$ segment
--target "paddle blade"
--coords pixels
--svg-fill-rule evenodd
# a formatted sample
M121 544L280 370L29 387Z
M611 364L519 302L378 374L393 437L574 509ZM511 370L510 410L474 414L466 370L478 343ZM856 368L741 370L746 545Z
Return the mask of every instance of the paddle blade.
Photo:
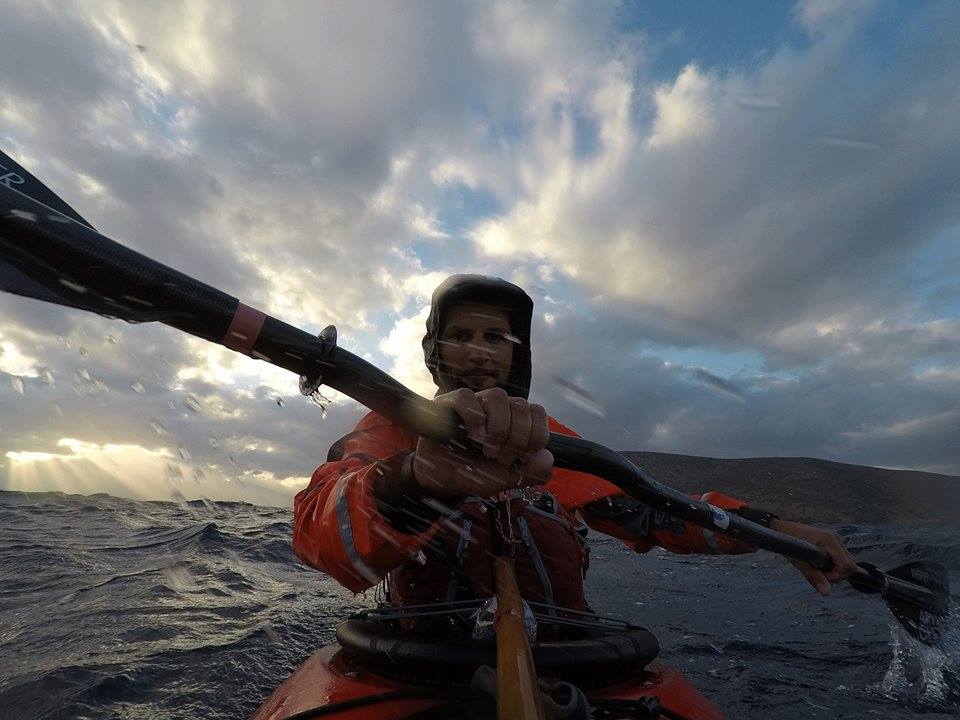
M76 290L72 290L66 286L43 285L32 278L6 260L0 259L0 290L10 293L55 304L76 308L96 313L110 317L114 317L118 313L109 311L105 302L98 298L88 297Z
M80 285L57 275L28 257L28 253L17 250L29 247L30 243L26 241L3 253L0 259L0 290L30 298L98 313L112 317L118 314L101 299L88 295ZM59 224L78 223L93 230L92 225L63 200L7 154L0 150L0 191L5 202L0 203L0 208L14 220L41 217L48 222L54 217Z
M104 275L109 269L89 257L74 257L72 253L78 236L99 235L89 225L43 203L15 187L0 184L0 290L38 300L97 313L109 317L119 317L135 323L150 320L141 307L128 307L129 303L111 299L90 285L86 278L92 274ZM100 282L117 287L118 282Z
M883 595L895 617L908 632L925 644L936 646L939 642L944 619L950 612L950 584L948 572L945 567L937 563L925 561L914 561L886 571L890 584ZM922 588L921 592L914 591L914 587ZM905 581L909 586L896 581Z
M0 185L16 190L25 194L49 208L74 220L94 230L92 225L64 201L0 149Z

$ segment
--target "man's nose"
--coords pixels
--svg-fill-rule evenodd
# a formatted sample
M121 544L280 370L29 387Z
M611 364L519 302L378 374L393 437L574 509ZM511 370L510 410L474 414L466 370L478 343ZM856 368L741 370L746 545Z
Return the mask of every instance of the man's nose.
M476 355L485 357L493 354L495 349L494 343L482 337L474 338L472 342L469 345L470 355Z

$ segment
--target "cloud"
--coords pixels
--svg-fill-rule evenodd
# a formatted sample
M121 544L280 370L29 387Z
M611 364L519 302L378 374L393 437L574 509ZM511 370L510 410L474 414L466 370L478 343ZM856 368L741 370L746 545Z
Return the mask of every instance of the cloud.
M930 470L956 475L960 469L956 461L956 448L958 433L960 429L960 402L952 408L939 412L912 417L886 425L877 426L862 430L848 432L847 437L860 448L862 456L872 458L874 463L892 467L909 468L921 465Z
M712 128L713 123L711 94L715 91L716 84L700 72L695 65L688 65L677 77L672 85L658 88L654 93L654 101L656 109L656 117L651 133L647 139L647 145L652 149L668 147L674 144L691 141L706 136ZM738 98L737 102L743 105L743 98Z
M10 375L20 377L25 376L34 377L38 376L38 369L39 361L22 353L17 344L11 341L3 340L4 335L0 334L0 371Z
M794 6L794 13L798 21L810 33L824 33L834 29L839 25L849 24L862 18L877 6L876 0L801 0Z
M432 57L469 48L468 42L438 48L431 37L455 38L460 10L380 12L379 24L343 5L289 7L303 16L301 40L240 56L240 46L266 43L264 28L290 34L286 15L254 10L240 18L229 7L210 4L148 8L106 2L51 17L40 6L7 6L4 23L63 51L48 76L64 83L40 101L32 94L44 86L42 63L19 63L29 47L4 44L11 71L0 76L4 90L4 145L112 237L309 329L337 322L343 346L359 351L365 333L376 333L369 316L380 306L405 305L391 279L398 270L410 277L420 264L394 247L423 234L444 240L434 210L408 197L409 188L388 173L394 140L400 148L419 132L424 103L438 119L456 115L458 75L444 88L423 67L471 70ZM305 476L326 453L318 448L344 434L363 411L350 401L330 407L318 440L310 429L319 419L309 403L291 401L281 410L273 400L297 380L275 369L157 328L117 329L118 345L79 363L76 350L49 340L105 331L106 321L14 299L3 307L9 327L34 327L39 331L9 347L3 369L25 374L34 356L53 366L58 383L42 393L57 400L7 423L3 443L12 453L52 447L84 418L83 438L108 437L155 444L184 443L194 460L212 462L229 474L251 474L259 462L280 477ZM383 41L390 32L397 37L341 68L344 49L333 48L345 27ZM373 201L393 182L402 196L386 209ZM82 371L94 395L74 396L69 380ZM41 389L27 382L23 402L37 403ZM26 443L31 418L43 428L42 437ZM199 397L203 413L184 410L184 397ZM327 28L332 42L316 43L316 27ZM329 58L315 58L316 48L328 48ZM263 125L264 117L287 123ZM301 80L315 83L305 94ZM274 446L276 455L256 450Z
M954 181L960 170L957 85L960 57L951 33L959 11L948 3L913 9L895 23L872 3L802 2L783 20L785 32L749 62L716 67L690 56L668 75L656 70L660 40L622 25L619 6L498 2L364 7L348 2L237 5L215 2L132 4L107 0L80 5L15 2L0 7L0 24L19 30L0 45L0 143L108 235L313 333L336 323L342 346L371 360L428 398L436 391L423 365L420 339L431 290L451 271L481 272L513 279L536 299L533 394L564 422L616 447L724 455L796 454L960 471L949 424L959 403L954 268L946 251L960 224ZM132 327L6 295L0 303L0 461L11 467L7 452L66 454L59 441L141 448L221 477L290 494L366 410L340 396L325 413L296 395L295 377L160 327ZM732 353L760 358L751 366L721 370L710 363ZM142 466L143 486L163 488L163 464Z
M409 221L409 228L417 235L424 238L436 240L448 239L450 235L440 229L436 216L425 211L423 207L418 204L414 206Z
M865 62L859 35L827 35L801 54L784 46L754 72L706 73L688 65L670 87L653 89L651 126L632 119L591 157L578 158L572 141L530 142L520 146L523 161L502 168L507 173L520 167L533 181L504 214L481 223L473 234L479 249L498 259L550 258L579 283L633 308L636 316L657 318L647 331L679 341L767 345L778 331L838 312L854 316L892 311L912 301L913 291L906 283L874 283L876 276L896 278L899 265L938 232L957 222L956 205L944 190L957 172L954 131L943 131L943 117L954 117L955 95L939 82L945 65L955 67L959 60L944 36L919 36L910 29L893 39L905 60L894 72ZM566 118L592 101L587 94L568 87L555 94ZM779 98L777 111L744 113L740 101L744 94ZM623 74L619 108L629 108L643 93L629 84ZM903 109L921 98L936 113L920 117ZM931 42L942 47L935 64L924 48ZM612 105L605 120L614 125L622 113ZM833 110L839 96L845 97L842 109Z
M939 323L918 331L906 325L884 325L837 335L833 342L846 341L837 349L821 349L817 365L793 372L763 367L745 367L725 378L693 365L664 359L670 347L648 350L628 325L589 317L583 310L586 304L574 298L569 304L552 306L553 322L545 322L540 315L534 327L535 369L530 399L543 404L552 415L593 439L620 450L641 449L721 457L779 456L825 457L853 463L915 468L957 474L960 470L956 449L955 411L960 405L960 369L956 365L957 350L952 341L953 325ZM551 379L575 378L579 391L589 394L592 406L602 408L603 417L576 402L565 383ZM917 362L928 362L938 356L942 364L918 372ZM538 348L562 347L563 353L537 352ZM884 431L894 427L902 433L895 440Z
M421 341L425 332L427 317L429 313L429 305L421 308L415 316L398 320L385 338L380 342L379 347L382 352L392 359L392 364L387 372L393 377L420 395L431 398L436 394L437 387L425 366Z

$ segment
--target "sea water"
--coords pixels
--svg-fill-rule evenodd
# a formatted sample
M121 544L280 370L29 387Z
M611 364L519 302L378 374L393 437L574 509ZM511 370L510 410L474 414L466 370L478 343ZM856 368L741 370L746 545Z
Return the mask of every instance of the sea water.
M245 717L316 648L333 640L336 621L373 602L373 594L355 596L294 558L290 541L290 510L224 502L139 502L100 495L0 492L0 718L231 718ZM594 610L647 626L661 641L660 661L677 668L731 719L956 718L960 713L960 643L953 618L941 649L924 648L900 630L880 599L839 586L823 600L784 559L761 553L734 557L676 556L659 550L637 556L611 538L593 536L587 594ZM960 579L960 532L955 528L837 527L856 554L879 564L928 558L945 564Z

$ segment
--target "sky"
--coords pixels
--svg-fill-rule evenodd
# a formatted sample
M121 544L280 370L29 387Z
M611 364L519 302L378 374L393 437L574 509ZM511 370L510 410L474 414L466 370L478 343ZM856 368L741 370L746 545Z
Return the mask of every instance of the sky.
M449 273L470 272L502 277L522 286L534 299L532 400L586 437L618 450L648 450L719 457L798 456L960 475L960 40L960 4L951 1L819 0L721 3L685 2L164 2L0 0L0 146L108 236L311 333L336 324L340 344L429 398L435 391L419 348L431 292ZM298 394L293 375L158 325L133 325L4 294L0 298L0 488L122 495L148 499L212 497L288 506L336 439L350 431L367 409L331 390L324 409Z

